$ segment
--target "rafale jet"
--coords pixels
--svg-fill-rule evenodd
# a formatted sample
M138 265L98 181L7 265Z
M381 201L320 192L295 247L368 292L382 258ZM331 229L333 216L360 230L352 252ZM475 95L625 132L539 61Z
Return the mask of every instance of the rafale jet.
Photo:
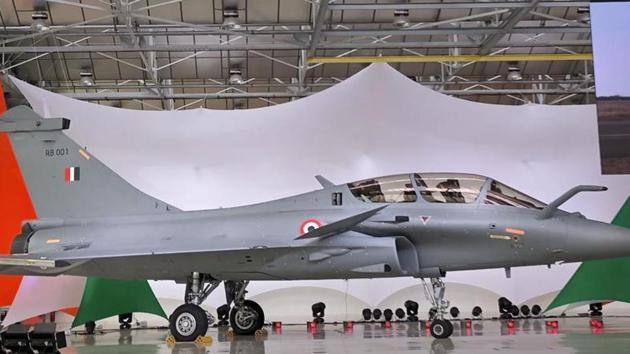
M191 341L206 333L211 317L199 306L223 281L227 303L231 306L230 323L236 334L252 334L264 325L264 311L258 304L245 298L249 281L407 277L430 280L428 294L435 314L431 322L431 334L441 339L451 335L454 326L445 318L449 303L444 297L445 288L441 278L451 271L528 266L626 256L630 255L630 230L587 219L580 214L561 211L558 207L579 192L607 190L598 186L577 186L547 205L491 178L471 174L451 173L410 173L373 178L337 185L317 175L322 189L265 203L217 210L183 211L139 191L64 134L71 121L64 118L43 119L27 107L15 107L0 118L0 132L7 132L22 175L38 218L24 221L21 233L14 238L10 255L0 257L0 273L44 276L71 275L131 279L172 280L186 284L185 301L169 318L171 334L179 341Z

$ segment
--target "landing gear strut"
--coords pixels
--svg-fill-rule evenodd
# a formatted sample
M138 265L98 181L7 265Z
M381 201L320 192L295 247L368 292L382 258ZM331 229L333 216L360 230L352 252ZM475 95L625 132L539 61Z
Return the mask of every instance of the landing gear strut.
M213 316L205 311L200 306L215 289L220 285L221 281L213 278L208 274L199 273L195 272L191 274L186 283L185 304L178 307L169 318L169 326L171 334L176 341L185 342L195 341L200 336L204 336L208 328L215 320ZM261 307L256 302L245 299L246 289L249 281L224 281L227 305L234 304L230 312L230 322L235 334L244 335L253 334L264 326L264 313Z
M204 336L208 328L214 321L214 317L201 308L200 306L210 294L213 291L219 286L220 282L206 274L194 272L187 280L185 298L185 304L178 307L169 318L169 326L171 334L176 341L187 342L194 341L200 336Z
M445 318L449 304L448 300L444 299L445 286L440 278L430 278L431 285L431 289L424 279L422 279L425 295L432 305L431 311L432 315L430 319L431 322L430 329L432 336L440 339L449 337L453 332L453 326L451 322Z
M225 286L227 303L230 304L233 300L234 306L230 313L230 322L235 334L242 335L249 335L253 334L258 330L262 328L264 324L264 313L260 305L253 301L249 300L245 300L246 288L249 283L248 281L226 281Z

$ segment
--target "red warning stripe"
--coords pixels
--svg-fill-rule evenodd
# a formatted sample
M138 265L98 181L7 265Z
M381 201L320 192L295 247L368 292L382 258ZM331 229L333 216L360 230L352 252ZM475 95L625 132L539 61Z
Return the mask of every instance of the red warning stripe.
M8 254L10 251L11 243L15 235L19 233L21 228L21 224L24 219L35 219L36 215L10 143L7 133L0 133L0 176L0 196L4 202L0 203L0 254ZM12 303L21 282L22 276L0 276L0 306L8 306ZM0 113L6 112L6 106L1 81L0 83Z

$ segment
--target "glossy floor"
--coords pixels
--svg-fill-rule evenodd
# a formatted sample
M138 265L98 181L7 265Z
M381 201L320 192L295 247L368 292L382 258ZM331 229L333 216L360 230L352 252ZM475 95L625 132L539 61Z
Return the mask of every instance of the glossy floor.
M602 328L591 327L589 318L572 318L558 319L558 328L547 327L544 319L515 320L512 328L504 322L495 320L475 321L468 327L463 323L456 322L453 337L443 340L433 339L419 323L391 323L391 329L377 323L355 324L351 330L344 330L343 326L328 324L310 332L305 325L284 326L281 330L268 328L268 335L264 337L228 337L223 329L211 329L208 334L214 339L210 345L180 344L170 347L165 344L166 330L135 330L92 335L73 335L68 338L69 347L63 350L63 354L173 354L250 353L255 354L290 353L294 354L309 353L314 354L337 353L489 353L493 352L512 353L532 353L536 352L559 353L630 353L630 318L620 318L606 317Z

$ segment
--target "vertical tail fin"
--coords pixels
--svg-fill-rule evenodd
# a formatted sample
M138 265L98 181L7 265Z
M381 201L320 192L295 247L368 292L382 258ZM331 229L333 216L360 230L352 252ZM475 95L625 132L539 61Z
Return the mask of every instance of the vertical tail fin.
M44 119L27 107L20 106L7 111L0 121L0 132L7 132L18 164L36 213L39 218L59 217L89 217L163 213L177 209L157 199L147 195L135 188L64 134L62 130L69 129L70 120L62 118Z

